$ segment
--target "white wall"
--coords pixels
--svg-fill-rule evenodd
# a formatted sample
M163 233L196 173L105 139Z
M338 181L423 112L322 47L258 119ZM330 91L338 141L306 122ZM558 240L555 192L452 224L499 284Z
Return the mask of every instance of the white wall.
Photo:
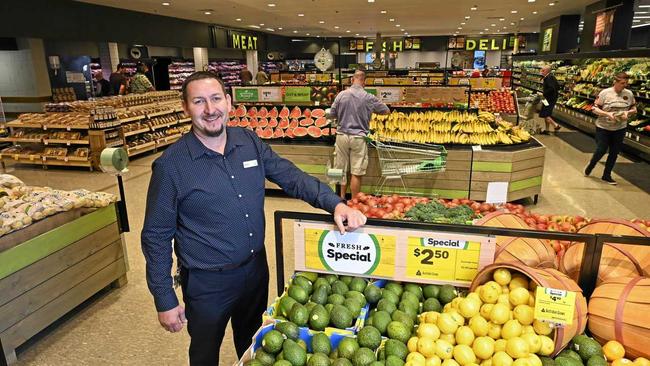
M15 51L0 51L0 96L49 96L51 93L43 43L41 39L19 39L19 50Z
M502 52L503 51L499 50L497 51L487 51L486 54L486 65L490 68L492 68L500 65Z
M396 61L396 68L401 69L416 68L418 62L439 62L441 67L445 67L445 59L446 51L429 51L425 52L415 51L406 51L398 53Z

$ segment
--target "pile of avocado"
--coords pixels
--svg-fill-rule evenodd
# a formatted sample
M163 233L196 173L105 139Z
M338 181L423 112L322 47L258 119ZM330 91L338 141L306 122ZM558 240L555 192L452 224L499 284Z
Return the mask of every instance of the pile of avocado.
M279 300L277 312L273 317L280 320L288 320L301 327L307 327L312 330L321 331L330 326L340 329L345 329L353 326L364 308L368 303L373 304L380 300L381 289L363 278L346 276L339 276L331 274L323 275L307 272L301 272L296 274L286 292Z
M568 347L562 351L553 359L546 357L540 357L544 366L607 366L607 362L603 353L601 345L595 340L585 335L577 335L572 340Z

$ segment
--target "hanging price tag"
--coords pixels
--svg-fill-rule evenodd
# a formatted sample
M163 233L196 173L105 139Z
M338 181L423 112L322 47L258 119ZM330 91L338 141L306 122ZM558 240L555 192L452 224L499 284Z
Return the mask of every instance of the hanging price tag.
M562 325L572 325L575 309L576 293L571 291L540 287L536 287L534 317L536 320L545 321Z
M430 237L408 237L408 244L406 276L413 279L423 279L439 281L472 281L478 271L480 255L481 243L457 239Z

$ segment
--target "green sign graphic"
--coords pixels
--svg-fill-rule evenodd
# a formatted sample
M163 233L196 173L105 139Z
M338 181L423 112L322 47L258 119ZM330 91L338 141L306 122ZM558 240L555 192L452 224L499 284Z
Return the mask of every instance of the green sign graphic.
M335 231L324 230L319 238L318 247L318 252L321 263L328 271L335 271L371 275L377 268L381 260L381 248L378 240L376 236L372 234L354 233L346 233L344 236Z
M285 90L284 102L310 102L310 97L311 87L286 87Z
M259 100L258 89L256 88L235 88L235 101L240 102L256 102Z
M366 92L375 96L377 96L377 89L375 88L364 88Z

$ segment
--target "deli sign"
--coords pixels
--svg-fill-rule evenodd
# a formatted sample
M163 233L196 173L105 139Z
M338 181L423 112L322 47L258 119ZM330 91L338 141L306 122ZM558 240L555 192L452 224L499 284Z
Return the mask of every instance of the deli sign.
M510 36L508 37L496 37L476 38L454 37L450 38L449 49L464 49L470 51L478 50L487 51L492 51L513 49L516 43L518 43L518 47L521 48L526 47L526 38L523 36ZM463 38L463 42L451 42L451 38Z
M254 35L246 33L242 33L233 31L228 31L228 44L230 48L245 50L257 50L257 43L258 37Z

